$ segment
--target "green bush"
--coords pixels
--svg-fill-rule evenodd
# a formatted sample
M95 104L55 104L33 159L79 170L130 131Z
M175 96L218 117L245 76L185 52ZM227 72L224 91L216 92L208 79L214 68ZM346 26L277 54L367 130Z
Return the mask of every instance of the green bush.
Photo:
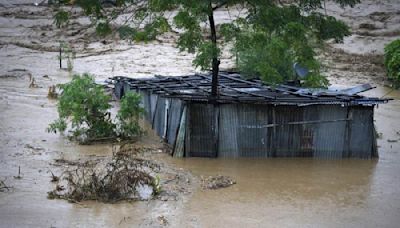
M394 82L395 87L400 87L400 39L397 39L388 44L385 48L385 62L384 62L386 67L388 78Z
M108 111L111 106L109 103L110 96L105 94L103 87L96 84L93 78L89 74L74 75L72 81L68 83L58 86L63 90L59 98L58 107L59 119L50 124L47 131L57 133L57 131L62 132L66 130L70 122L70 133L72 133L71 137L81 142L89 141L95 139L107 137L113 137L116 135L114 131L115 127L110 118L110 114Z
M85 143L103 139L115 139L119 137L125 139L129 139L142 134L143 132L139 125L140 114L144 113L144 109L140 107L141 96L137 94L130 92L125 95L121 101L121 107L117 115L115 123L111 119L109 110L111 106L109 103L111 97L106 94L102 86L96 84L93 78L89 74L74 75L72 81L58 86L63 91L59 97L58 108L59 118L49 125L47 132L61 133L68 129L70 134L69 136L72 140L76 140L81 143Z
M142 129L139 125L139 120L140 116L144 113L144 109L140 106L141 98L139 94L131 92L127 92L124 96L121 101L121 106L117 116L118 124L118 132L121 138L129 138L134 137L143 133Z

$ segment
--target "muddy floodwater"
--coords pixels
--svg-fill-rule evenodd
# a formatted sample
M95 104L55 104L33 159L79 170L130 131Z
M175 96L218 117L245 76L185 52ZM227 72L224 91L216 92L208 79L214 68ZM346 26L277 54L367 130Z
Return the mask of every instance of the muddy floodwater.
M23 0L13 1L0 0L0 179L11 189L0 192L0 227L233 227L399 227L400 221L400 92L384 86L385 71L382 65L383 44L400 37L400 3L396 0L365 1L355 8L341 9L328 1L327 13L343 20L352 27L353 35L345 39L344 44L331 44L321 54L325 71L334 87L347 87L362 83L371 83L378 87L364 94L370 96L395 98L390 103L379 105L375 110L375 122L378 134L379 159L369 160L350 159L344 160L324 160L300 158L286 159L212 159L198 158L176 159L162 153L153 154L152 158L165 165L192 175L186 182L191 186L185 194L180 195L174 200L155 200L109 204L94 202L69 203L63 200L49 200L46 193L55 187L50 181L51 173L60 174L64 168L56 164L55 159L74 160L100 158L112 155L112 146L107 144L86 146L76 145L60 135L50 134L45 131L49 123L57 118L56 101L47 98L48 86L71 80L71 73L58 68L57 52L60 40L67 41L77 52L73 72L78 73L91 72L98 80L117 75L136 77L156 74L177 75L195 72L191 64L194 55L179 52L175 47L176 34L165 34L156 41L145 44L132 43L111 39L96 39L87 27L88 21L77 11L69 32L59 31L52 24L52 9L47 6L33 6L34 1ZM233 177L237 183L227 188L212 190L203 190L199 185L201 178L219 174ZM150 130L140 143L147 146L160 147L160 141ZM228 68L233 66L230 54L225 53L222 60L222 67ZM221 21L229 20L229 13L220 10L215 17ZM28 88L33 77L36 86Z

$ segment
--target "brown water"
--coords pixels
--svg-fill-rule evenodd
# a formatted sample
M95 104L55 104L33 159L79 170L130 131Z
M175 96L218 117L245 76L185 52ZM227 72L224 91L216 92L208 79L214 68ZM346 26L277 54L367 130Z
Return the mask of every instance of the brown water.
M0 32L0 179L14 187L10 192L0 192L0 227L132 227L143 226L148 227L161 226L157 218L164 215L171 227L398 227L400 222L400 143L392 140L400 140L400 92L380 86L366 95L392 97L396 100L376 108L375 116L377 131L383 135L378 141L380 158L376 160L349 160L335 161L304 159L175 159L163 154L155 157L169 165L191 171L196 177L220 174L233 177L238 183L226 189L212 190L201 190L195 180L192 194L180 197L177 201L157 201L111 204L88 202L73 204L60 200L48 200L46 192L54 188L50 182L50 172L61 173L61 168L53 165L55 158L73 159L110 156L111 145L81 146L69 142L61 136L45 133L48 123L57 117L55 101L47 99L47 86L71 80L68 72L58 69L57 53L47 51L58 47L56 40L58 32L41 25L51 23L47 7L35 8L25 5L9 8L9 1L0 1ZM92 39L85 50L82 39L86 34L71 37L65 36L79 50L74 69L75 73L93 72L99 80L115 75L146 76L152 74L177 75L193 72L191 65L192 55L178 52L173 43L174 38L171 34L162 38L166 41L131 45L122 41L114 42L105 45ZM351 86L359 82L374 82L379 85L384 74L382 70L368 70L377 65L350 53L338 53L333 60L335 67L326 69L332 82L341 86ZM342 12L340 16L346 19L356 29L356 20L368 20L367 12L384 11L391 16L387 23L387 30L394 28L398 17L399 3L395 1L379 1L384 7L367 2L359 8ZM29 88L29 74L36 78L37 84L42 88ZM381 52L382 40L393 39L393 36L383 36L375 46ZM144 143L156 145L159 141L150 135ZM347 39L345 45L333 48L346 49L351 41ZM18 172L21 167L22 179L14 179ZM338 8L332 7L329 13L338 14ZM220 12L218 17L227 18L226 14ZM233 64L226 58L225 67ZM44 30L47 34L45 39L40 35ZM16 3L34 2L21 0ZM28 71L14 71L24 68ZM34 12L32 15L23 12ZM350 52L358 52L356 48Z

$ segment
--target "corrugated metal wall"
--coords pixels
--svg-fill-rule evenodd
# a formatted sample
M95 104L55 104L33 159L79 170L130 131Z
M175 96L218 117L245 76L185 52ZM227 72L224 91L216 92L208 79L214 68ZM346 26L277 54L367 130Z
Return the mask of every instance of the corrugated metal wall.
M275 107L271 106L273 110L275 118L273 129L274 133L273 134L273 151L272 156L277 157L297 157L301 155L301 150L302 126L301 124L286 124L296 122L303 121L303 114L304 108L300 107L290 106L277 106Z
M142 104L146 111L146 117L160 137L165 137L167 142L174 147L174 156L203 157L309 157L328 159L335 159L351 157L356 158L369 158L377 156L376 143L373 121L373 106L357 106L343 107L339 105L316 105L300 107L296 106L283 106L248 104L223 104L215 105L204 103L192 103L188 104L178 99L163 98L148 91L139 91L142 96ZM128 90L123 85L115 84L116 96Z
M376 153L374 153L376 149L374 143L375 137L375 133L373 119L373 108L369 107L353 107L351 111L352 111L352 118L353 120L350 125L350 139L349 155L350 157L365 158L371 158ZM371 153L366 153L366 151L371 151Z
M344 153L347 149L346 138L346 126L348 121L344 121L347 117L348 108L346 107L327 105L322 106L317 106L313 107L315 110L316 120L325 121L336 121L334 122L324 122L312 125L313 133L314 156L320 158L329 158L333 159L342 158Z
M311 157L327 159L336 159L349 157L360 158L369 158L374 154L373 139L373 122L372 117L373 107L344 107L337 105L319 105L302 107L294 106L283 106L236 104L220 104L219 109L219 130L218 157ZM189 156L214 156L212 122L212 105L206 104L191 104L189 114L192 119L187 127L192 132L187 132L186 143L190 140L190 146L186 147Z
M270 116L271 110L267 106L251 105L238 105L237 111L238 115L237 148L237 153L239 157L267 157L269 152L270 144L271 140L268 140L268 132L269 130L268 125L270 122L271 114ZM219 118L225 118L223 115Z
M161 97L160 96L157 100L156 106L154 110L153 124L153 128L160 137L164 138L165 136L166 122L166 118L168 106L168 99Z
M187 112L187 108L188 107L184 106L180 120L179 128L177 134L173 150L173 156L176 157L184 157L185 153L185 144L186 128Z
M210 104L200 104L192 103L188 105L188 110L186 131L185 144L186 156L191 157L216 157L217 155L215 150L214 141L214 127L213 129L214 121L214 106Z
M230 104L228 105L220 105L219 132L219 138L220 138L218 148L219 146L218 157L239 157L238 142L238 138L237 140L239 128L238 105L234 104Z
M167 141L170 145L174 145L178 133L178 129L180 124L183 107L183 103L181 100L177 99L170 99L168 113L168 122L167 137Z

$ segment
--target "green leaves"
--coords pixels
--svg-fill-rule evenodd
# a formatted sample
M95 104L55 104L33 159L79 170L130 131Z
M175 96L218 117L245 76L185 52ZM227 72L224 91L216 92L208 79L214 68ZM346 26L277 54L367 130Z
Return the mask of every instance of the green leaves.
M311 15L305 18L305 25L311 29L318 40L322 40L333 39L337 42L343 42L343 37L350 35L349 27L343 22L339 21L335 18L331 16L325 16L320 13L313 12Z
M110 116L109 110L111 106L109 103L111 97L105 93L103 87L96 84L93 78L87 74L83 74L82 76L78 75L74 76L71 82L59 86L63 93L59 96L58 107L59 118L49 125L47 132L61 133L68 129L71 134L72 139L83 143L101 138L111 138L120 137L126 139L139 135L143 133L139 125L139 117L145 111L140 106L141 96L135 93L127 93L121 101L121 108L118 113L116 123L113 122Z
M102 87L94 83L94 79L87 74L83 75L75 75L72 81L68 83L58 86L62 89L62 93L59 98L58 107L59 119L50 124L48 131L56 133L57 131L62 132L67 129L67 122L71 122L70 131L74 139L81 141L102 137L114 136L113 128L113 124L106 118L108 109L111 107L108 103L110 97L104 93L104 91Z
M141 97L139 94L131 92L127 92L121 100L121 106L117 116L118 122L118 132L120 136L124 138L128 138L136 136L141 135L143 132L139 125L139 118L145 111L140 105L141 101Z
M121 14L125 13L125 9L134 9L129 20L117 30L121 38L147 42L155 39L158 35L171 30L171 25L165 15L175 10L176 14L173 19L173 24L179 31L177 45L181 51L187 51L196 55L193 65L203 70L210 69L213 57L217 63L221 53L219 46L222 42L216 41L216 37L223 37L225 42L232 42L234 46L233 50L237 56L238 69L248 75L259 76L271 83L279 83L294 77L292 66L296 61L311 70L310 78L311 84L316 87L319 82L321 86L328 85L319 72L319 64L315 57L314 49L325 40L333 39L337 42L343 42L343 37L350 34L348 26L332 17L316 12L325 5L325 0L299 0L292 3L283 4L274 0L211 0L207 1L189 0L116 0L113 10L103 9L103 1L97 0L78 0L72 1L60 0L60 4L72 3L81 7L96 27L96 33L101 36L105 36L113 32L112 22ZM247 15L220 26L219 34L215 34L213 18L214 10L232 5L246 7ZM55 17L55 23L60 27L68 22L69 14L60 8ZM342 7L355 5L361 0L332 0ZM218 71L218 64L213 64L213 70ZM207 31L201 26L207 25Z
M394 81L395 85L395 87L400 87L400 39L397 39L386 45L385 50L385 59L384 61L387 71L388 78Z
M211 67L212 59L214 58L218 58L220 54L220 50L216 45L209 41L207 41L200 44L195 58L193 62L194 65L201 68L201 70L209 70Z
M274 4L256 5L245 21L235 22L234 26L228 25L223 26L222 33L227 41L233 41L235 51L238 58L238 67L245 75L254 77L257 76L262 78L266 82L272 84L281 83L287 80L295 79L295 73L293 69L293 64L297 63L308 68L311 72L304 82L304 85L314 87L324 87L328 85L328 81L320 73L320 65L315 56L314 48L324 40L333 39L338 42L343 41L343 37L350 34L349 29L344 23L336 20L335 18L323 15L319 13L311 12L305 14L300 10L305 7L309 10L317 9L320 5L320 0L311 0L307 1L300 1L300 8L294 5L284 6L278 6Z
M97 24L96 29L96 34L102 37L106 36L112 33L112 30L110 25L109 22L105 21L101 21Z
M59 99L58 108L60 119L68 119L71 123L73 132L77 130L82 132L85 136L90 138L103 137L113 135L111 122L105 118L108 110L111 106L109 104L110 96L106 95L102 87L95 84L94 80L89 74L84 74L80 76L76 74L71 82L61 85L62 93Z
M135 35L137 31L137 30L129 26L125 25L123 26L122 26L118 29L119 35L121 39L134 39Z
M54 22L58 28L64 27L65 26L69 23L69 19L70 17L69 12L67 12L63 10L58 10L54 17Z

